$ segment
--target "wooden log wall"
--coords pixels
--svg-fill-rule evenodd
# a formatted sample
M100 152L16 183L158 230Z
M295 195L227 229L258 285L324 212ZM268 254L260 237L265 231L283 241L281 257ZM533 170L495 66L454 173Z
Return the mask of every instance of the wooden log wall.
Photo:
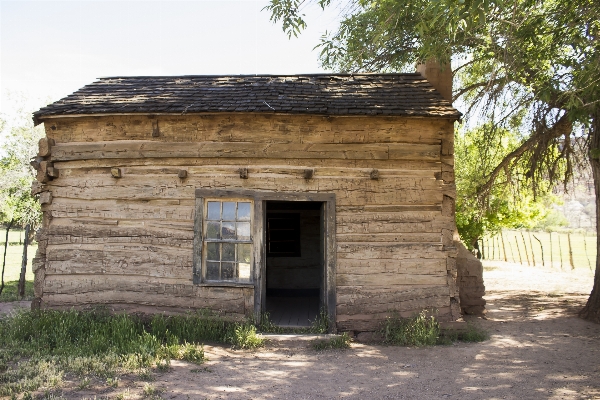
M35 264L35 303L45 307L82 306L101 303L126 308L141 306L176 311L192 308L210 308L238 317L253 312L253 288L196 286L192 282L195 188L336 193L337 285L337 328L342 330L373 331L392 309L408 316L425 308L436 308L441 318L450 320L459 317L455 256L452 240L454 226L453 121L439 119L387 117L332 117L248 114L215 114L211 115L156 116L134 115L90 117L49 118L45 122L47 137L40 145L38 181L32 190L40 195L44 217ZM240 179L240 169L247 168L247 179ZM313 169L313 176L306 180L305 169Z

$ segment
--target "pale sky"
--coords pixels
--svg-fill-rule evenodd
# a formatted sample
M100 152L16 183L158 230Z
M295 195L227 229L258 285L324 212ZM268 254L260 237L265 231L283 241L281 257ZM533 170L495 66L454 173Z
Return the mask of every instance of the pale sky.
M316 4L304 10L309 24L308 29L298 38L289 39L279 26L269 21L270 13L262 10L269 2L252 0L190 1L0 1L0 112L9 114L14 101L8 96L8 92L21 93L38 107L44 99L58 100L100 77L111 76L224 74L290 74L323 72L318 63L318 51L313 49L325 31L335 29L340 10L333 8L323 12Z

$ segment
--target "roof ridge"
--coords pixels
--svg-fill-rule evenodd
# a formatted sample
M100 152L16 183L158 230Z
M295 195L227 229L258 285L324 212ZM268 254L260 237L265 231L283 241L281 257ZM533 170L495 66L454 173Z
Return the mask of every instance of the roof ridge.
M338 76L342 77L359 76L422 76L419 72L407 73L380 73L374 72L372 73L310 73L288 74L210 74L188 75L144 75L122 76L111 76L99 77L95 79L125 79L148 78L190 78L195 77L218 78L224 78L229 77L233 78L246 77L293 77L316 76Z

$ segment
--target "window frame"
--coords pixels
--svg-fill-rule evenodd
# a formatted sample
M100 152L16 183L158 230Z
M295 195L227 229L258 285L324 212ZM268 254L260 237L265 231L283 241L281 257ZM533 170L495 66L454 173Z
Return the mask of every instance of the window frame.
M226 193L212 192L200 197L196 195L196 209L194 225L194 235L193 276L193 283L197 285L204 286L250 287L254 287L255 283L256 223L255 224L256 201L252 196L242 195L234 193ZM245 282L241 282L233 280L208 280L206 276L207 248L207 243L230 243L251 244L250 271L249 281ZM221 202L250 202L250 240L233 240L211 239L206 238L208 203L212 201Z

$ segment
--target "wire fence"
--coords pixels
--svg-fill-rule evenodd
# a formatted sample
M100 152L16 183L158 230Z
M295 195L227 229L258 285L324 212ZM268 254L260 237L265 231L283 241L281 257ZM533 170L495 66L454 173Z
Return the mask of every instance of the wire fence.
M506 230L495 236L482 239L480 243L480 248L482 259L506 261L532 266L545 266L563 269L588 268L594 271L597 248L597 239L596 235L581 233L553 232L535 232L519 230L511 231Z

